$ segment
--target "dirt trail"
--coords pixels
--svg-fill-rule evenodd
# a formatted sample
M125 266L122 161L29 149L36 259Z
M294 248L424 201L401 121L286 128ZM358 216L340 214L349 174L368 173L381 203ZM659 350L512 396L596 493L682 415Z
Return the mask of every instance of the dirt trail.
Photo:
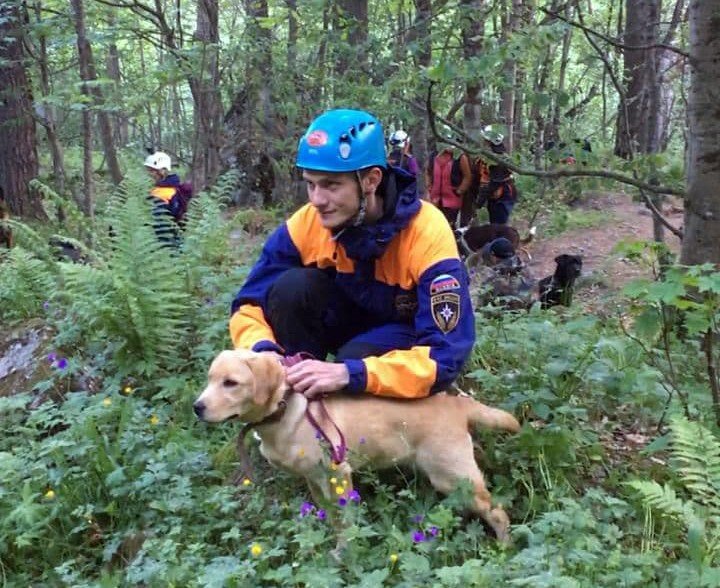
M646 270L635 263L629 262L617 253L613 253L613 249L620 240L653 240L653 223L650 211L642 204L633 201L629 194L596 192L592 194L577 208L581 210L607 211L608 222L596 227L575 229L554 237L543 237L541 224L537 235L528 248L532 256L529 266L534 276L538 279L553 272L555 268L554 257L562 253L581 255L583 259L583 276L592 276L591 280L584 280L585 285L577 291L577 300L590 301L606 292L617 291L630 280L647 274ZM673 226L680 227L683 221L683 211L676 201L664 206L664 215ZM680 248L680 240L667 230L665 234L665 241L673 251L678 252Z

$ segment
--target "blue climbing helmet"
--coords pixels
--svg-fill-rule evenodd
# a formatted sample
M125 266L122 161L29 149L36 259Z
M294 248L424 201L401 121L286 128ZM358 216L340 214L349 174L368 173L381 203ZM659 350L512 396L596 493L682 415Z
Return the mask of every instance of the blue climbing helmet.
M375 166L385 168L387 164L382 126L375 116L365 111L346 109L337 109L325 112L314 120L299 141L296 164L299 168L316 171L337 172L351 172Z

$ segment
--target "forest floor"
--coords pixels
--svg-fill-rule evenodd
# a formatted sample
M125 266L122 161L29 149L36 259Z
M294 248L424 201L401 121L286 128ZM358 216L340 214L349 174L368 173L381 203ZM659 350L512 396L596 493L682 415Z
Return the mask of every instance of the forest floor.
M538 231L533 241L526 247L532 257L528 267L536 279L552 274L555 268L554 257L563 253L579 255L583 258L583 278L579 281L573 302L584 305L591 312L602 307L604 302L616 294L631 280L642 277L652 278L649 268L626 258L615 250L616 245L621 241L653 240L653 221L651 213L644 204L633 200L627 193L587 192L582 201L572 208L580 213L607 213L607 218L594 226L570 229L555 236L544 236L542 219L537 223ZM681 227L683 220L683 211L680 201L670 200L664 205L663 212L666 219L675 227ZM680 240L666 229L665 242L674 253L680 253ZM518 228L521 234L526 234L521 224Z

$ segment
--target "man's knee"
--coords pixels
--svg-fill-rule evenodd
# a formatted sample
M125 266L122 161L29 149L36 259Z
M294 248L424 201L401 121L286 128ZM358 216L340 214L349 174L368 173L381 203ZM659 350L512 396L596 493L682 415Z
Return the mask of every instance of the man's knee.
M271 312L275 311L290 312L296 311L309 307L322 308L326 305L332 283L332 279L323 271L315 268L293 268L286 271L277 278L268 293L268 308Z

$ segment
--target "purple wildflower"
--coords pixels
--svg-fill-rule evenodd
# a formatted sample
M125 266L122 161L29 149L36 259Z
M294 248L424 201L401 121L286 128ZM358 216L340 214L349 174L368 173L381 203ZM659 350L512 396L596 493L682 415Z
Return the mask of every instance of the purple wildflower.
M412 539L414 543L419 543L427 541L427 538L423 531L419 530L415 531L414 531L412 535Z
M300 508L300 517L304 517L311 513L315 510L315 508L313 504L309 502L303 502Z
M47 360L51 363L55 362L57 356L55 353L51 353L47 356Z
M354 489L348 493L348 499L357 503L359 503L361 499L361 497L358 491Z
M316 431L315 436L316 439L321 440L323 439L323 437L320 431Z
M411 520L415 523L418 524L422 522L424 518L424 515L420 514L416 514L418 515L414 515Z
M439 531L438 527L433 525L429 528L428 533L431 537L435 537L438 535Z
M359 440L360 445L361 444L365 444L366 442L366 441L365 437L361 437Z
M347 504L347 500L344 496L340 496L342 497L338 498L338 505L341 507L345 507Z
M316 515L318 519L323 521L325 520L327 515L325 510L323 509L319 509L316 514Z
M56 367L61 370L65 369L67 367L68 363L66 358L61 358L56 362Z
M43 305L43 309L47 311L49 307L49 303L48 301L44 301L42 307Z

